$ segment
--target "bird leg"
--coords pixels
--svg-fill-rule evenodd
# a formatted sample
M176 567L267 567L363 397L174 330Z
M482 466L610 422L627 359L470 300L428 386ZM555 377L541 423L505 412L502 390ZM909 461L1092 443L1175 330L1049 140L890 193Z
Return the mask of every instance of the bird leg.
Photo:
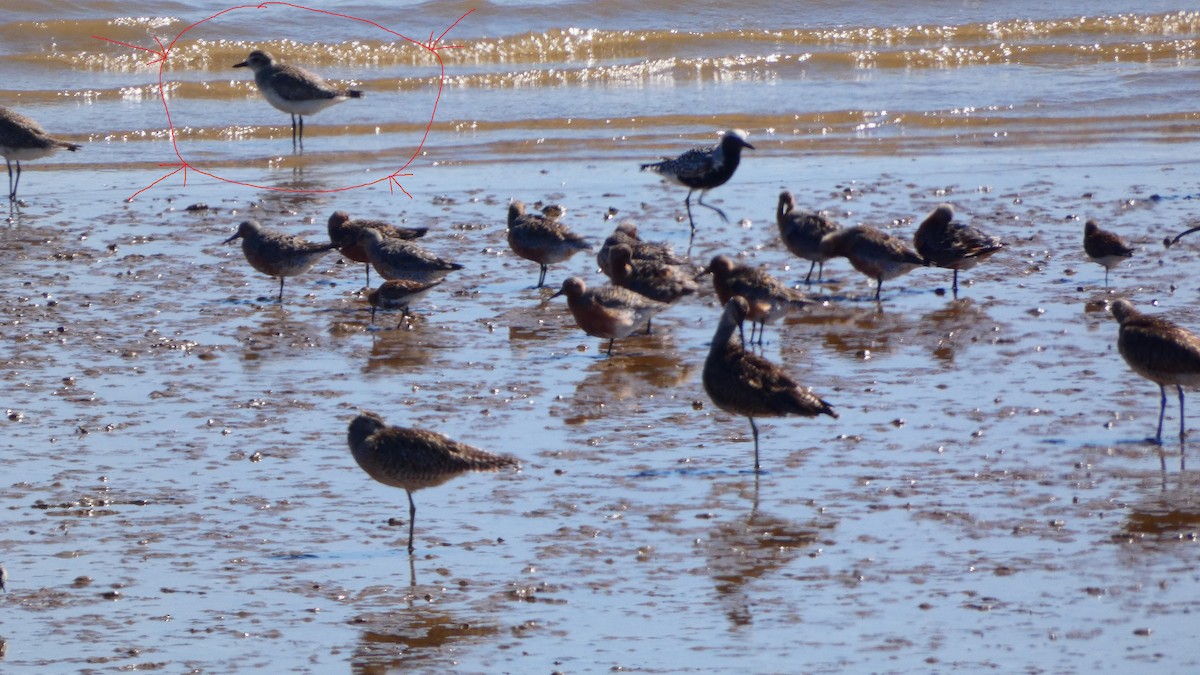
M715 206L710 205L703 202L703 197L706 191L702 190L699 198L698 199L698 203L702 206L709 208L717 212L720 216L724 222L728 223L729 219L723 210Z
M1180 406L1180 433L1179 435L1181 440L1185 438L1186 434L1185 429L1184 404L1184 393L1181 385L1176 384Z
M16 181L14 182L13 170L11 161L6 160L9 182L9 197L10 201L15 201L16 197L16 184L19 183L20 171L20 164L18 160L17 167Z
M806 285L811 283L811 275L813 271L817 264L814 260L810 265L810 269L807 274L805 280ZM818 277L818 282L820 279L820 274Z
M882 277L877 277L877 287L875 297L876 302L880 302L881 298Z
M954 268L953 273L953 281L952 285L953 295L954 299L957 299L958 295L958 291L957 278L958 270Z
M1165 390L1165 385L1160 384L1161 399L1160 402L1160 414L1156 438L1154 439L1156 444L1162 445L1162 428L1165 411L1166 402L1167 398Z
M747 416L751 426L754 440L754 469L756 474L760 473L759 445L759 438L758 429L752 417Z
M607 356L611 358L611 354L615 338L610 338L610 341L607 350Z
M280 287L277 302L282 303L282 297L285 279L286 278L280 275Z
M410 506L409 515L410 515L408 549L410 556L415 552L414 541L414 532L416 508L413 499L411 491L406 490Z
M536 288L541 288L543 287L548 268L548 265L544 263L540 265L540 274L538 283Z
M689 190L688 194L685 198L685 204L688 216L691 229L692 236L694 239L695 228L694 221L690 206L690 197L694 190ZM689 252L690 250L690 242L689 244Z

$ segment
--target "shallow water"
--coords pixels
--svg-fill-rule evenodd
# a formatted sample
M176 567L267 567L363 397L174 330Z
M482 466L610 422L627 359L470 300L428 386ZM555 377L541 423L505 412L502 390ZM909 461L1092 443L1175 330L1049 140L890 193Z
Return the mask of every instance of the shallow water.
M10 517L0 549L10 579L0 624L4 671L298 671L862 671L1193 672L1198 664L1185 646L1196 638L1198 478L1176 436L1178 408L1168 407L1164 453L1144 440L1156 423L1158 391L1121 362L1105 301L1124 296L1195 329L1198 286L1187 281L1197 244L1160 245L1195 219L1196 119L1185 99L1195 22L1163 38L1176 46L1130 62L1117 55L1147 35L1095 28L1085 39L1118 45L1093 57L898 68L837 65L800 77L764 77L771 67L728 65L696 75L583 85L590 56L466 59L403 193L383 185L334 193L255 190L191 173L124 200L164 175L165 139L121 133L163 125L155 100L79 96L84 88L132 79L117 66L54 61L69 96L31 92L33 116L81 143L85 151L29 164L0 245L8 285L2 305L8 421L0 500ZM871 302L872 285L841 260L826 265L829 282L810 291L828 304L768 330L764 352L834 404L841 418L760 420L765 473L755 479L748 423L711 407L699 374L720 311L709 288L655 320L655 334L617 341L612 358L576 327L554 287L570 274L601 282L587 254L551 269L549 289L534 289L537 267L508 253L503 218L508 199L561 201L573 228L600 242L622 217L637 220L645 237L689 248L682 192L636 170L638 162L677 152L745 119L755 146L731 183L708 196L734 218L730 226L699 208L693 261L735 251L795 284L808 269L779 245L772 215L781 187L848 224L867 222L905 235L939 201L1009 243L1005 251L960 277L960 300L949 297L949 271L922 269L884 284L882 304ZM292 155L283 122L238 75L211 70L229 93L192 96L202 131L194 153L235 180L291 190L321 190L393 172L422 126L408 119L373 135L377 107L338 106L310 120L305 153ZM372 324L360 288L363 267L329 256L311 273L287 280L282 307L274 303L277 282L251 270L236 247L219 244L244 217L320 239L331 211L430 226L426 246L468 266L418 307L411 323L384 313ZM407 557L404 493L370 482L347 452L345 426L360 408L524 460L520 474L467 476L418 494L417 555ZM460 26L479 45L535 31L594 25L613 30L669 28L669 13L648 4L645 23L625 25L566 4L553 11L488 4ZM1080 230L1091 216L1140 247L1103 290L1104 270L1083 258ZM236 107L258 120L227 140L213 121ZM733 36L681 40L715 63ZM1014 18L956 4L958 26ZM837 26L847 7L823 7L797 28ZM771 97L806 101L795 133ZM926 21L916 4L893 3L898 26ZM909 92L904 105L855 99L854 93ZM885 109L906 111L902 123L857 129ZM829 105L794 96L814 81L832 92ZM98 4L62 11L66 23L104 14ZM252 38L238 34L219 59L243 57ZM724 32L701 7L692 31ZM1013 4L1044 35L1043 9ZM905 37L897 52L947 38ZM522 86L504 85L526 69L541 73ZM184 6L138 14L188 17ZM621 50L602 62L650 60ZM575 73L558 82L543 74L559 67ZM1040 39L1085 44L1079 33ZM747 28L770 27L749 10Z

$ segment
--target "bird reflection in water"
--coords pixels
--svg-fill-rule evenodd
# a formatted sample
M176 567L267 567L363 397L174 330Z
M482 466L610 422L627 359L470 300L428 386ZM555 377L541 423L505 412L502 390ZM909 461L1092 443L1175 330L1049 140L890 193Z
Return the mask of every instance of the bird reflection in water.
M754 475L753 506L747 514L719 524L707 540L708 567L714 579L717 596L732 624L738 628L752 624L752 582L763 579L787 566L818 542L837 523L830 521L800 523L759 511L758 476Z

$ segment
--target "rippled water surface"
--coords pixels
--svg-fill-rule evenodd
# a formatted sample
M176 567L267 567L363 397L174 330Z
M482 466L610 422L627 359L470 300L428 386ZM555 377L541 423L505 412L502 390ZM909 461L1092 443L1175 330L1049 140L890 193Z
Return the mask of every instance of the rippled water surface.
M328 10L374 23L274 5L236 10L186 30L224 8L23 1L0 22L0 90L7 104L85 149L26 164L19 203L0 232L6 443L0 456L1 560L10 578L0 601L0 671L393 672L713 672L1195 672L1200 480L1169 401L1164 448L1152 445L1159 392L1122 363L1107 303L1119 296L1199 330L1196 240L1164 250L1161 240L1197 223L1196 49L1200 16L1165 2L1117 7L1004 3L743 3L736 9L700 4L683 16L668 3L357 3ZM607 343L579 332L555 288L569 275L603 283L588 253L552 268L547 289L534 289L538 267L507 250L504 216L509 199L564 203L568 225L599 243L624 218L702 265L718 253L735 254L796 285L808 269L778 243L773 209L781 188L846 224L869 223L904 237L940 201L1008 244L1000 254L962 276L956 301L947 270L923 269L884 284L882 303L872 302L873 284L838 259L808 292L823 304L768 330L763 352L833 404L841 418L759 420L765 473L754 476L749 424L711 406L699 375L720 310L709 287L656 319L654 334ZM329 255L309 274L288 279L280 306L276 281L250 269L237 246L221 244L246 217L319 240L332 210L431 228L422 244L467 266L416 307L413 319L371 314L361 291L362 267ZM417 494L417 554L408 557L405 495L363 475L346 449L346 425L360 408L523 459L520 473L471 475ZM304 151L292 151L287 116L266 105L236 62L260 45L368 93L307 119ZM746 127L755 146L731 182L708 195L733 221L701 208L690 249L683 191L638 171L638 164L706 142L726 127ZM1081 252L1085 218L1122 233L1139 250L1109 278ZM424 42L470 11L437 54L383 30ZM154 48L181 35L161 71L151 55L94 36Z

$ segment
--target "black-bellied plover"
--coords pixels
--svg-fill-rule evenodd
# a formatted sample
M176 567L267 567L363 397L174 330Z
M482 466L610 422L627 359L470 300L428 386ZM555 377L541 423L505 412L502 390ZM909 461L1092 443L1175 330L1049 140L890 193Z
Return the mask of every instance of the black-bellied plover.
M356 462L370 477L383 484L404 489L410 503L408 553L414 553L414 530L416 509L412 493L419 489L438 486L463 473L474 471L497 471L503 468L519 469L519 462L515 457L491 453L453 440L441 434L425 430L386 425L380 415L370 412L362 412L349 423L348 444Z
M822 240L821 251L826 257L846 257L855 269L873 279L877 282L875 300L880 301L882 282L898 277L926 264L925 260L901 239L869 226L855 226L831 233Z
M403 320L409 315L410 305L426 297L432 289L443 283L444 280L420 281L399 279L387 281L377 288L370 291L368 295L368 301L372 308L372 323L374 322L376 310L402 309L402 316L398 327L403 324Z
M368 253L358 242L358 233L365 228L375 229L388 238L410 240L423 237L429 229L425 227L408 228L395 226L381 220L359 219L351 219L347 212L338 210L329 217L327 226L330 240L337 245L341 254L349 260L365 264L366 272L366 288L370 288L370 261Z
M652 171L671 181L689 188L685 203L692 233L694 234L695 227L690 206L690 197L694 191L700 190L699 204L715 211L728 223L728 218L722 209L702 202L706 192L727 182L738 168L743 148L755 149L746 139L747 133L740 129L731 129L724 132L719 143L714 146L694 148L673 159L665 159L659 162L642 164L640 169Z
M1004 247L1002 242L977 228L954 220L954 208L949 204L940 204L930 213L918 227L914 235L914 243L917 253L932 265L953 270L953 296L957 297L957 278L959 270L971 269Z
M746 351L734 332L747 317L749 306L743 297L734 296L726 305L713 338L703 371L703 386L716 407L731 414L747 416L751 426L754 440L754 465L756 473L760 470L758 430L753 417L778 417L790 415L813 417L823 414L838 418L830 404L802 387L781 367L756 354Z
M462 265L444 260L415 243L395 238L385 238L377 229L365 228L358 235L359 244L367 251L370 262L377 272L386 279L391 280L402 279L421 282L429 282L443 279L451 272L463 269Z
M1083 244L1085 252L1091 260L1105 267L1105 288L1108 289L1109 270L1132 256L1134 251L1121 237L1114 233L1100 228L1096 220L1088 219L1085 224Z
M1118 350L1133 371L1160 386L1160 413L1155 441L1162 444L1162 429L1167 397L1166 385L1176 386L1180 407L1180 438L1185 436L1184 394L1182 386L1200 386L1200 337L1170 321L1141 313L1129 300L1122 298L1112 303L1111 312L1119 323Z
M544 284L549 265L565 261L578 252L591 249L591 244L583 237L574 233L556 217L550 217L540 214L526 213L524 202L514 200L508 205L507 224L507 240L512 251L521 257L540 264L540 272L537 288L541 288Z
M644 327L649 328L649 322L654 315L668 308L667 304L651 300L637 293L623 288L608 286L589 289L583 280L572 276L564 281L560 290L550 297L566 296L569 308L578 326L591 336L609 339L607 355L611 356L614 339L626 337Z
M821 251L820 244L824 236L841 229L840 225L830 220L822 214L816 211L798 210L794 196L785 190L780 193L777 209L777 224L781 239L788 250L795 255L811 262L809 271L805 278L805 284L811 283L811 275L815 267L818 271L818 283L822 279L823 265L827 258Z
M329 251L337 247L331 242L319 243L307 241L300 237L266 229L258 221L249 220L239 224L237 232L222 243L229 243L240 238L243 254L254 269L269 276L278 277L280 281L278 300L281 304L285 278L307 272Z
M604 242L596 256L598 266L605 275L611 278L612 272L610 261L610 253L613 247L624 244L630 248L633 260L641 260L655 262L675 266L686 265L687 261L674 255L669 245L655 242L644 241L639 238L637 225L630 221L624 221L618 225L614 231Z
M314 114L328 107L351 98L362 98L363 91L348 89L337 89L326 82L321 76L296 66L275 64L271 54L263 50L253 50L246 59L232 67L249 67L254 73L256 83L264 98L274 107L291 115L293 146L299 141L303 145L303 116Z
M763 268L739 264L727 255L717 255L699 275L712 274L714 289L719 300L723 305L736 296L742 297L748 304L747 318L753 323L749 343L754 343L755 328L758 328L758 344L762 343L766 323L773 323L780 318L814 304L804 294L783 284Z
M83 146L52 137L34 120L4 107L0 106L0 155L5 156L8 173L9 185L9 201L16 201L17 190L22 170L21 161L36 160L47 156L60 149L71 151L78 151ZM15 178L13 168L14 161L16 165Z

